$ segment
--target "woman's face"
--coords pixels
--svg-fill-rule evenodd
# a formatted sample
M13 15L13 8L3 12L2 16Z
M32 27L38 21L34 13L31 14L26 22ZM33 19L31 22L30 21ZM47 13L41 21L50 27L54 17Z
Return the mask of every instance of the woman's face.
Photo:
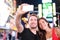
M48 25L48 24L44 19L40 19L39 22L39 27L44 30L47 29Z

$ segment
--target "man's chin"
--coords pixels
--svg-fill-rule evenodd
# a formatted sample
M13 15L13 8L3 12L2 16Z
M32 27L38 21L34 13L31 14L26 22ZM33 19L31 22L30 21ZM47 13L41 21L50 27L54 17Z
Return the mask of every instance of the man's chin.
M36 29L38 27L31 27L32 29Z

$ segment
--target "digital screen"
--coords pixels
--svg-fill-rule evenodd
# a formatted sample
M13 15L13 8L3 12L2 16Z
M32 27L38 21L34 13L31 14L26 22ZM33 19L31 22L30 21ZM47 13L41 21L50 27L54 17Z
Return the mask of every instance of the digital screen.
M43 12L43 17L45 18L51 23L53 21L52 17L53 19L52 10L52 3L50 2L46 2L48 3L43 3L42 6L43 6L42 9L43 7L42 12L43 10L42 14Z

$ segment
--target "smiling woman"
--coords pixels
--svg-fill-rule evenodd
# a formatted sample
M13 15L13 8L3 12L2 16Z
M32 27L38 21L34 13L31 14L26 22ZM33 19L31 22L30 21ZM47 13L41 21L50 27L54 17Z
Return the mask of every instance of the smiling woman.
M45 18L40 18L38 21L38 27L39 31L41 31L43 35L41 36L42 38L42 40L60 40L60 28L56 27L51 28L48 22Z

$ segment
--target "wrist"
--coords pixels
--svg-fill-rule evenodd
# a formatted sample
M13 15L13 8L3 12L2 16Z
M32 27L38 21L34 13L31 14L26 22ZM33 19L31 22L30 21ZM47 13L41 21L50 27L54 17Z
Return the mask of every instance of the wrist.
M18 16L23 15L21 13L17 12L16 11L16 16Z

